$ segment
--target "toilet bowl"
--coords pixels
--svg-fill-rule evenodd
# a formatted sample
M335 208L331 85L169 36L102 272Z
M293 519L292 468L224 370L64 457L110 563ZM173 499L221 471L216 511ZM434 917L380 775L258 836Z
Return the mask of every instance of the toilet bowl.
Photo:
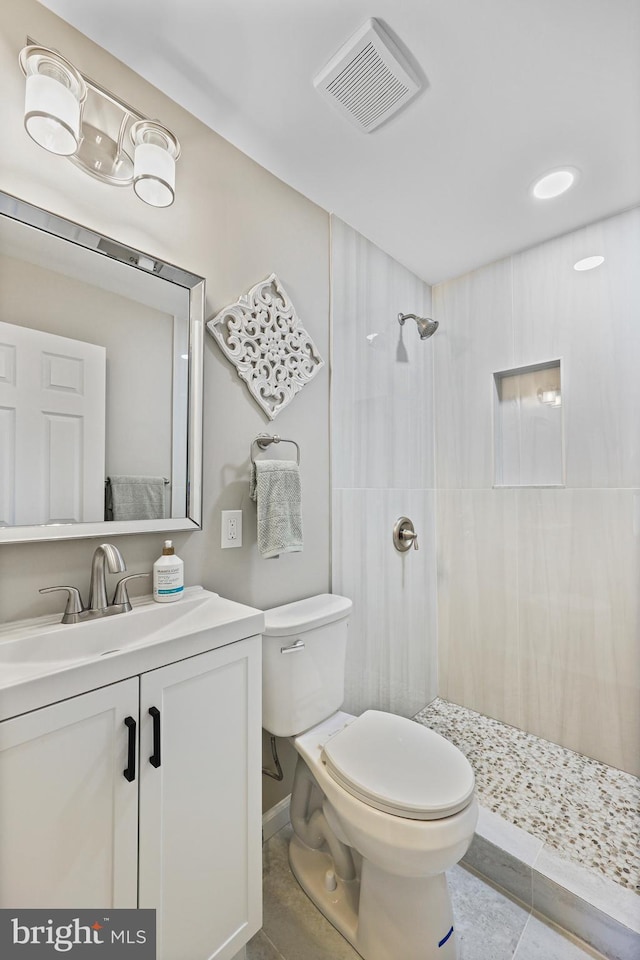
M345 598L323 595L266 611L263 644L263 727L274 735L290 737L298 754L290 811L293 832L289 853L291 869L310 899L366 960L454 960L458 957L455 927L445 872L462 858L472 839L478 816L472 769L462 753L438 734L408 719L372 709L356 717L340 711L344 694L344 664L351 602Z

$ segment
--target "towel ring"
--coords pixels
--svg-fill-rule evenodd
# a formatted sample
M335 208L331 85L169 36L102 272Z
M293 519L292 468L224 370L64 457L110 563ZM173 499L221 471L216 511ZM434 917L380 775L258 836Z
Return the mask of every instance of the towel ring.
M281 442L290 443L294 445L296 449L296 455L297 465L300 466L300 449L298 443L293 440L282 438L277 435L270 436L270 435L263 434L258 436L252 441L250 457L252 465L255 461L253 453L253 445L257 444L261 450L265 450L273 443L277 444Z

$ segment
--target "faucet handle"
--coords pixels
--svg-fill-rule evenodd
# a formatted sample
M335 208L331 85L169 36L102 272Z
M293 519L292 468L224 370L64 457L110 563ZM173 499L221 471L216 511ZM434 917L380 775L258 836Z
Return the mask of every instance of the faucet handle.
M126 576L118 581L114 594L112 606L123 606L123 612L127 612L132 609L127 586L130 581L137 579L150 577L151 573L139 573Z
M80 615L84 609L80 593L78 589L72 586L66 585L62 586L53 586L39 589L39 593L44 594L59 591L68 591L68 596L66 606L61 622L64 623L74 623L78 621Z
M418 536L414 528L413 522L408 517L400 517L396 522L393 529L393 542L396 549L400 552L405 552L411 549L412 544L416 552L419 548L418 541Z

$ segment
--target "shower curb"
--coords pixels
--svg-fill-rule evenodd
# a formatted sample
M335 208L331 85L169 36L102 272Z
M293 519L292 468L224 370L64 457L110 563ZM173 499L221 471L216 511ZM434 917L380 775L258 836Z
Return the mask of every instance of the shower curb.
M480 805L480 815L474 839L462 862L467 867L518 900L532 912L551 921L598 951L609 960L636 960L640 955L640 897L634 892L571 861L561 858L553 848Z

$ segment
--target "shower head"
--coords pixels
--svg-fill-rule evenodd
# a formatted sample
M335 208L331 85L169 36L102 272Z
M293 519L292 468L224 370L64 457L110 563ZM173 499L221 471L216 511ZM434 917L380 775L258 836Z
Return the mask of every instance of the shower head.
M420 339L427 339L435 333L439 325L439 322L428 318L416 318L417 325Z
M426 339L432 336L439 326L439 321L428 318L419 317L412 313L404 314L398 313L398 322L402 327L407 319L414 319L416 322L420 339Z

